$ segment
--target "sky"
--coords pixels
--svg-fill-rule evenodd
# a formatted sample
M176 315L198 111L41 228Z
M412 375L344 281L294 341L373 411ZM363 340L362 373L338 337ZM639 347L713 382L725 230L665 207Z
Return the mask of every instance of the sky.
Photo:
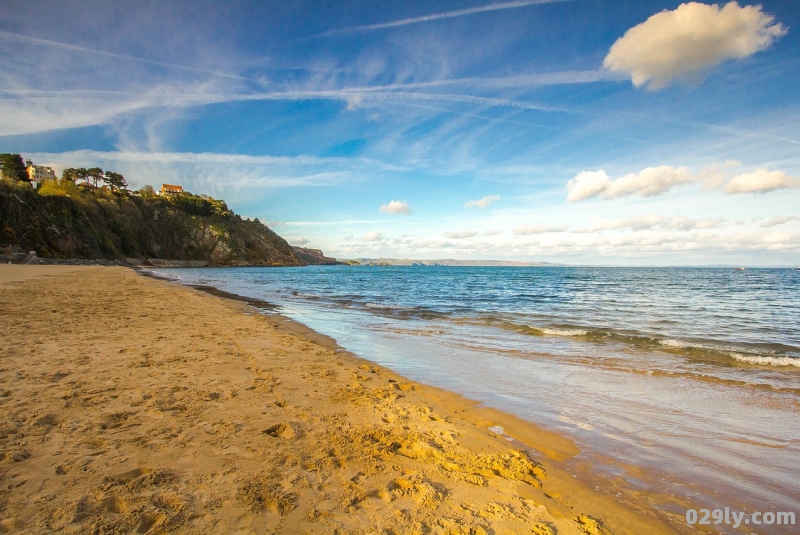
M771 0L759 4L597 0L422 1L158 2L4 0L0 6L0 152L17 152L39 164L57 168L97 166L123 173L132 188L169 183L225 200L236 213L263 221L293 244L319 249L336 258L498 259L601 265L699 265L800 266L800 0Z

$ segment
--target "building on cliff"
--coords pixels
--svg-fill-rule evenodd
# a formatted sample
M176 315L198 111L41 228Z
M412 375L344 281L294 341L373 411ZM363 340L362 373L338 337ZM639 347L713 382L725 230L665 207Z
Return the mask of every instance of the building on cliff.
M50 167L34 165L28 159L26 168L29 177L32 184L39 186L44 182L48 180L56 180L57 178L54 169Z
M179 185L163 184L159 192L160 195L176 195L184 193L184 189Z

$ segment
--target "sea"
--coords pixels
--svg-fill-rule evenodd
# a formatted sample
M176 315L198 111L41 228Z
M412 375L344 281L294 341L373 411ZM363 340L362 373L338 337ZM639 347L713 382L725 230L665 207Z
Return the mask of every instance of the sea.
M335 339L344 350L400 373L413 380L449 390L570 437L582 452L559 466L598 490L640 509L652 511L680 532L695 533L684 521L686 509L725 509L746 512L794 512L800 518L800 269L556 267L334 266L310 266L299 268L154 269L155 273L188 285L207 286L275 304L277 311ZM791 533L776 527L740 527L742 533ZM730 525L705 527L710 531L734 533Z

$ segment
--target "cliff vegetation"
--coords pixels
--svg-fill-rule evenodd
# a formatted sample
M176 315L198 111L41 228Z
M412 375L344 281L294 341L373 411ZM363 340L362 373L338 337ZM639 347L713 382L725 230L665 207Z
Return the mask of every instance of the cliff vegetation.
M174 195L156 195L152 187L147 186L136 192L128 192L121 176L114 173L97 174L97 170L69 170L73 177L80 177L82 171L89 171L81 184L69 179L45 181L34 190L17 169L12 170L20 180L9 180L10 172L3 173L6 179L0 180L0 249L7 251L35 251L40 258L113 259L140 258L201 261L214 265L292 266L305 264L286 241L259 221L245 219L233 213L223 201L204 196L185 193ZM97 187L99 180L107 182L111 187Z

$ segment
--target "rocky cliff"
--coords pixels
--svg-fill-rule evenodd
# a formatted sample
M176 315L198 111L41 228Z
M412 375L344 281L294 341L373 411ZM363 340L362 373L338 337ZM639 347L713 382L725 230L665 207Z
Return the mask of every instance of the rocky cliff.
M325 257L322 251L318 249L313 249L294 246L293 248L298 258L307 265L335 265L342 264L334 258Z
M188 194L171 197L144 194L140 195L86 188L67 183L60 185L53 183L37 191L25 183L11 183L0 181L0 252L35 251L40 258L113 259L133 258L195 261L222 266L296 266L305 264L286 241L257 220L244 219L230 211L224 202L207 197Z

